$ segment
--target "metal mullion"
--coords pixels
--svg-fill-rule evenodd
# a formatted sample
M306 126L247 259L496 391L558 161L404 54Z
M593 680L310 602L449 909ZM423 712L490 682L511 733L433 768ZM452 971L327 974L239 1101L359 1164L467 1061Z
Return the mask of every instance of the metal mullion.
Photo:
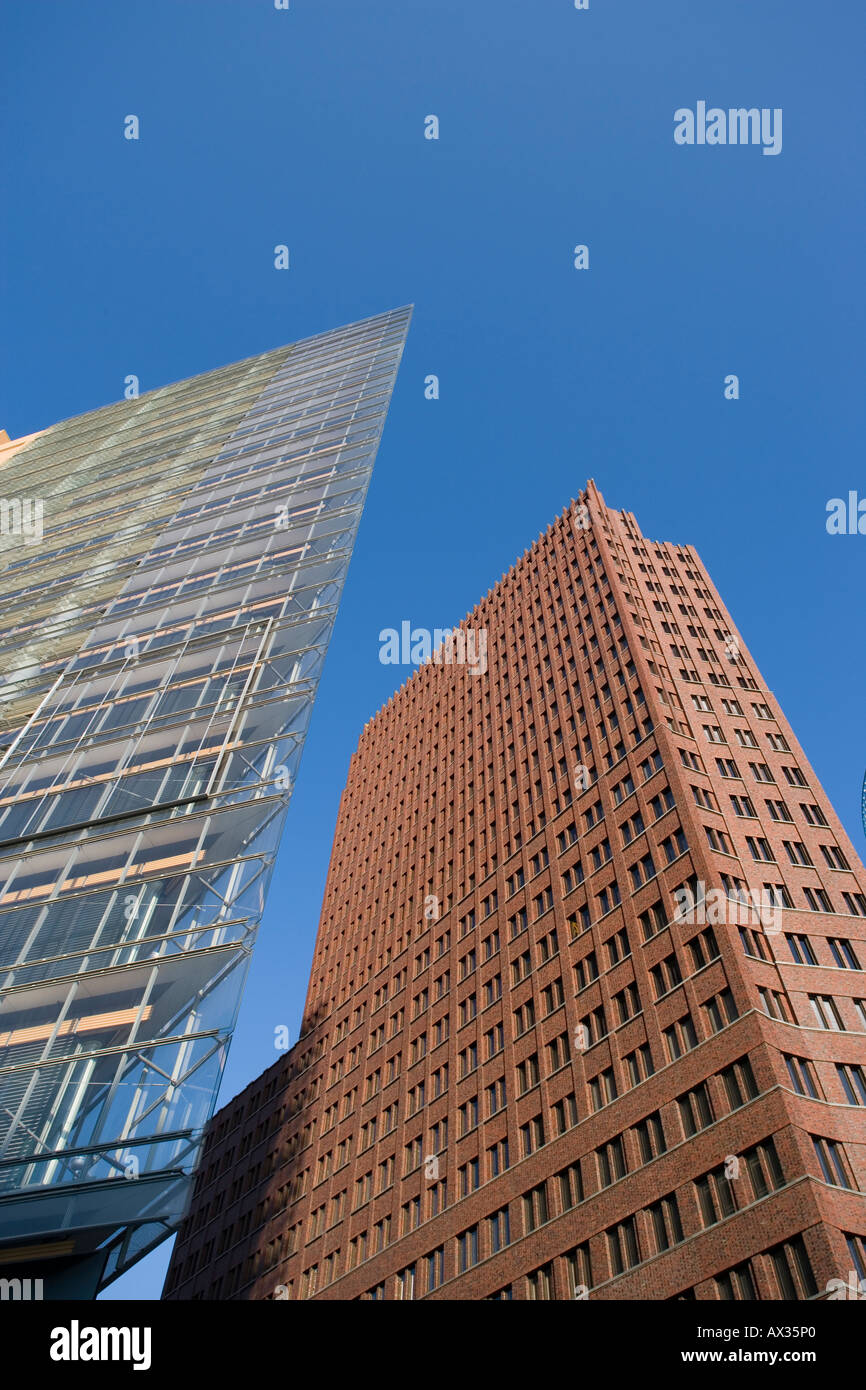
M232 738L244 708L245 701L254 677L260 671L262 657L265 645L271 633L274 622L273 618L266 618L264 625L264 630L242 690L239 696L220 751L218 755L204 794L209 798L213 796L217 777L229 743Z
M126 1047L120 1058L106 1095L100 1104L100 1115L94 1133L94 1140L98 1137L107 1116L110 1110L113 1099L121 1080L123 1073L123 1060L126 1055L126 1049L132 1047L133 1055L141 1057L135 1042L134 1034L146 1006L147 997L158 974L156 966L151 972L150 978L141 998L138 1013L126 1042ZM120 1137L125 1138L129 1120L128 1113ZM134 1104L134 1096L130 1103Z
M11 756L20 741L39 717L46 702L50 700L66 673L65 669L58 676L54 683L39 702L28 720L15 737L0 761L0 772Z
M176 1081L169 1077L169 1085L164 1092L143 1111L136 1117L132 1129L139 1124L157 1107L164 1104L169 1089L178 1089L202 1065L223 1046L226 1040L224 1034L220 1035L212 1034L215 1039L214 1046L207 1052L185 1073ZM156 1143L163 1142L167 1136L161 1135L160 1137L148 1136L148 1142ZM153 1065L147 1058L141 1057L142 1064ZM194 1035L196 1038L210 1035L209 1033ZM185 1042L190 1042L194 1039L190 1038Z
M152 945L168 944L192 934L198 934L217 930L214 925L203 925L187 928L184 933L166 932L148 939ZM103 946L93 943L88 947L87 955L100 955L132 948L143 940L143 935L124 943L108 943ZM139 966L141 962L131 961L94 967L86 972L83 965L80 972L95 975L114 970L124 970ZM39 965L48 965L81 959L81 952L70 952L48 957L39 957ZM4 994L13 994L34 988L47 981L7 985L0 990ZM20 962L16 966L6 967L6 972L26 968L28 962ZM61 975L50 978L52 983L58 983L65 979L74 977ZM242 916L229 920L228 925L243 921ZM174 955L167 953L165 959L176 959ZM215 947L206 947L199 950L222 949Z

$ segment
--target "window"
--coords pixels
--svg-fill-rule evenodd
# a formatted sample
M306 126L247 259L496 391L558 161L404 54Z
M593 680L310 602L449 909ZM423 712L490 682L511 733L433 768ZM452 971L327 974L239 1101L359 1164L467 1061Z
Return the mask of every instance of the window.
M606 1231L612 1276L616 1276L637 1265L640 1261L637 1233L634 1217L628 1217L627 1219Z
M568 1062L570 1054L567 1033L563 1032L548 1044L546 1049L548 1074L555 1072Z
M818 963L808 937L804 935L786 932L785 937L792 957L795 962L802 965L816 966Z
M522 1200L524 1229L524 1233L529 1234L548 1220L548 1211L546 1183L541 1183L523 1196Z
M829 868L840 870L849 870L850 866L845 855L836 845L822 845L820 847L824 858Z
M750 762L749 767L755 780L762 783L773 783L775 779L770 768L764 762Z
M613 798L616 805L618 805L635 791L635 786L632 776L628 775L613 787Z
M620 829L623 845L628 845L639 835L644 831L644 824L642 816L640 812L636 812L632 817L622 824Z
M373 1172L371 1170L355 1181L353 1200L353 1211L359 1208L371 1199L373 1195ZM417 1142L420 1149L420 1139Z
M860 1064L837 1064L836 1069L848 1104L862 1106L866 1106L866 1073Z
M655 1239L656 1251L660 1253L681 1242L684 1237L675 1195L671 1194L660 1199L647 1208L652 1224Z
M492 933L485 938L482 943L483 953L483 957L485 961L491 958L500 950L500 934L497 928Z
M778 1189L784 1185L784 1177L773 1139L769 1138L744 1152L743 1157L750 1176L755 1199L759 1199Z
M691 789L696 804L704 809L714 810L717 809L712 792L703 788L691 783Z
M557 835L557 847L558 853L562 853L577 841L579 833L575 824L572 823ZM616 789L614 789L614 795L616 798Z
M803 891L805 899L810 910L815 912L828 913L834 912L829 896L823 888L804 887Z
M745 926L738 926L737 930L745 953L750 956L765 960L771 959L768 947L762 933Z
M758 986L758 994L763 1008L768 1017L788 1022L794 1022L792 1010L786 995L778 991Z
M545 963L559 953L558 937L556 927L539 939L538 945L539 951L539 956L541 963Z
M856 1272L860 1281L866 1280L866 1238L860 1235L848 1233L844 1233L849 1253Z
M429 1187L429 1214L431 1218L439 1214L444 1211L447 1205L447 1179L442 1179Z
M578 1122L578 1114L575 1094L571 1093L555 1103L552 1107L555 1134L559 1135L565 1133L569 1128L573 1128Z
M845 1031L838 1009L833 998L829 996L809 994L808 997L811 1007L820 1027L828 1030L839 1031Z
M725 988L717 995L706 1001L702 1006L705 1016L712 1031L717 1032L737 1019L739 1015L730 989Z
M756 860L762 862L775 862L775 856L769 843L764 837L746 836L746 842L751 855Z
M596 900L598 904L599 915L604 916L620 903L621 897L619 886L617 882L613 881L596 896Z
M574 1299L586 1296L592 1284L589 1246L586 1242L565 1253L566 1268L569 1298Z
M642 925L644 942L659 933L667 924L666 916L661 902L657 902L640 914L639 919Z
M621 1135L617 1136L596 1151L600 1183L602 1187L607 1187L626 1175L627 1169L624 1149Z
M550 1300L554 1298L553 1287L553 1268L552 1263L548 1263L527 1275L527 1299L532 1300Z
M675 955L671 954L652 967L649 972L653 982L656 1000L682 983L682 976Z
M582 1019L579 1026L584 1030L582 1036L587 1049L593 1046L607 1034L608 1028L604 1008L600 1006Z
M503 1050L504 1046L504 1029L503 1024L499 1022L485 1034L486 1059L489 1060Z
M488 1170L490 1178L496 1177L508 1170L510 1166L508 1140L504 1139L493 1145L487 1150L488 1164Z
M591 925L591 915L589 907L584 904L576 912L569 916L568 923L570 932L570 936L572 941L579 935L589 929Z
M427 1254L424 1258L424 1263L426 1271L426 1288L428 1293L440 1286L444 1281L444 1246L441 1246Z
M560 1207L562 1212L570 1210L580 1202L584 1200L584 1191L580 1166L580 1162L575 1162L557 1173L554 1180L558 1185Z
M476 955L476 951L474 948L458 960L458 979L462 981L475 971L477 962Z
M794 1090L799 1094L813 1098L819 1097L813 1066L810 1060L787 1054L782 1054Z
M815 1296L819 1291L808 1257L802 1236L797 1235L771 1249L767 1252L773 1264L781 1298L787 1301L799 1301Z
M622 928L609 938L607 943L608 961L609 966L612 967L631 954L631 950L626 929Z
M617 1010L619 1023L623 1024L640 1012L640 1003L637 988L634 982L630 984L613 996L613 1002Z
M494 1115L506 1107L506 1090L504 1078L500 1078L486 1087L487 1107L488 1118Z
M851 1189L856 1186L851 1177L842 1147L837 1141L828 1138L811 1136L817 1159L824 1179L828 1184Z
M694 1182L695 1183L703 1227L709 1227L733 1214L737 1208L732 1185L725 1172L725 1165L721 1164Z
M475 1018L477 1013L477 996L473 993L460 1003L458 1012L460 1027Z
M477 1127L479 1119L478 1110L478 1099L476 1095L458 1108L458 1132L461 1137Z
M648 882L655 876L656 872L652 855L648 853L629 867L633 891L640 888L642 884Z
M483 988L484 1008L488 1007L493 1003L500 999L502 994L502 981L501 974L497 973L485 981Z
M539 1076L538 1056L534 1053L517 1065L516 1071L517 1081L517 1094L521 1096L538 1084Z
M686 1052L697 1046L697 1035L691 1017L687 1014L663 1031L669 1060L674 1062Z
M587 956L575 963L574 968L576 987L578 991L585 989L588 985L598 978L599 972L596 955L591 951Z
M847 939L839 938L829 938L828 943L835 962L839 968L861 970L862 968L851 944Z
M514 1011L513 1015L515 1026L515 1036L519 1037L533 1027L535 1023L535 1011L533 999L529 998L526 1002L522 1004Z
M593 1110L597 1111L617 1098L617 1090L613 1070L610 1067L589 1081L590 1096Z
M770 906L792 908L793 901L787 887L783 884L765 883L762 886L765 896L765 900Z
M401 1206L401 1235L404 1235L417 1228L421 1220L421 1211L420 1196L417 1196Z
M531 953L526 951L512 961L511 970L512 987L522 980L528 977L531 973L532 968Z
M750 1263L746 1261L715 1277L714 1281L717 1287L719 1299L729 1301L756 1301L758 1297Z
M799 866L808 867L812 867L812 861L807 849L801 842L795 842L784 840L783 844L789 859L792 864Z
M533 1153L545 1143L544 1136L543 1122L541 1116L537 1115L520 1127L522 1157L526 1157Z
M542 1000L545 1018L557 1010L564 1002L564 993L561 978L558 977L542 991Z
M668 786L664 786L650 801L650 807L653 813L654 818L657 820L666 814L668 810L672 809L675 803L675 799L672 792ZM683 834L680 830L679 835Z
M661 1120L660 1113L656 1111L648 1115L634 1127L634 1132L637 1138L642 1161L647 1164L667 1150Z
M654 1073L654 1067L650 1049L648 1044L642 1044L635 1050L625 1055L623 1059L627 1070L630 1085L634 1087Z
M705 826L706 837L711 848L719 853L732 854L732 846L725 832L720 831L713 827Z
M553 904L553 895L551 887L547 887L539 894L534 899L534 915L536 920L542 916L552 908Z
M528 928L528 919L525 907L512 916L509 920L510 939L512 940Z
M491 1254L496 1254L510 1244L510 1234L509 1211L508 1207L504 1207L487 1218L489 1245Z
M710 1099L706 1084L702 1082L696 1087L678 1098L677 1102L685 1138L689 1138L713 1123L714 1118Z
M435 1100L448 1089L448 1064L444 1063L432 1073L432 1095ZM395 1102L385 1113L393 1112L393 1121L388 1125L388 1129L393 1128L396 1123L397 1115L397 1106Z
M688 845L685 835L681 828L678 828L661 842L661 848L665 856L667 863L671 863L688 849Z
M566 895L576 889L580 884L584 882L584 872L580 861L578 860L561 874L561 880L563 895Z
M462 1273L479 1262L479 1235L478 1226L476 1225L457 1235L457 1254L458 1272Z
M721 954L712 927L705 929L688 942L688 948L691 958L694 971L698 971Z
M465 1197L478 1188L480 1184L480 1169L479 1160L476 1156L458 1169L458 1189L460 1197Z

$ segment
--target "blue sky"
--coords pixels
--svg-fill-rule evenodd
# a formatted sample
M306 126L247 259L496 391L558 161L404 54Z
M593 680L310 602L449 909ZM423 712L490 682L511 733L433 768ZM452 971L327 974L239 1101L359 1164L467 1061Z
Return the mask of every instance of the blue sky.
M859 848L859 792L864 769L862 601L866 537L826 534L826 501L866 487L863 471L863 54L866 14L860 0L725 0L591 0L588 12L560 0L294 0L286 13L267 0L80 0L74 5L17 0L0 13L0 122L5 133L0 228L0 423L14 437L120 398L128 372L153 388L408 302L417 306L315 712L221 1095L227 1099L274 1060L273 1026L299 1024L340 791L359 730L406 674L378 662L378 631L406 619L429 628L456 623L592 475L610 503L633 510L649 537L695 544ZM783 108L783 152L768 158L756 147L677 147L673 139L675 109L707 105ZM114 1285L115 1297L158 1297L168 1246ZM276 244L289 244L292 269L273 269ZM140 141L122 138L127 114L140 117ZM589 270L573 269L575 244L589 245ZM424 400L427 374L441 377L440 400ZM727 374L740 376L740 400L723 399ZM439 116L440 140L424 140L424 118Z

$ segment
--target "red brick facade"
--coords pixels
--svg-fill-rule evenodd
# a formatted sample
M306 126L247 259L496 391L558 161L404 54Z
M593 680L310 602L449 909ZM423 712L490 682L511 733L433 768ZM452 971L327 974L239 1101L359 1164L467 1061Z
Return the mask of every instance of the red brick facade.
M828 1280L866 1275L866 873L778 705L764 683L693 548L646 541L632 516L608 508L592 482L465 619L464 629L486 629L488 670L430 662L415 673L364 730L342 796L301 1037L296 1046L213 1118L191 1210L179 1235L166 1286L166 1298L759 1299L826 1297ZM674 892L689 882L698 907L690 913ZM766 893L761 912L741 901L747 892Z

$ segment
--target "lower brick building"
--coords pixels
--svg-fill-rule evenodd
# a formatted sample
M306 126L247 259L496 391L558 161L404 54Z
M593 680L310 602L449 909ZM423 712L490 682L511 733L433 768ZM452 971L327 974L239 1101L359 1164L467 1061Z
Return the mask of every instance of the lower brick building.
M300 1042L213 1118L191 1206L176 1244L164 1296L175 1299L807 1299L828 1297L833 1280L866 1279L866 875L842 826L693 547L647 541L631 514L609 508L592 482L461 623L458 636L413 675L364 729L342 796Z

